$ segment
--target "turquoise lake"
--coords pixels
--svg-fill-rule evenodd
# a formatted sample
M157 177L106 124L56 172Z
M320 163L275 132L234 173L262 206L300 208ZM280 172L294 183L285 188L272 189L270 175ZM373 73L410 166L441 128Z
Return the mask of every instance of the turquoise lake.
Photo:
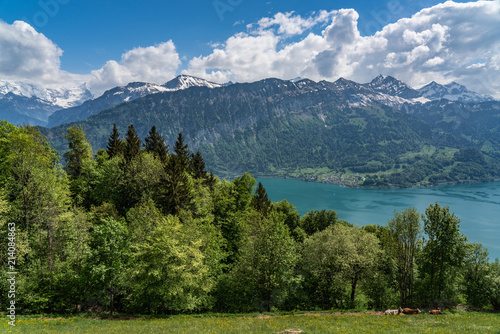
M336 185L277 178L257 178L265 187L270 199L276 202L285 199L294 205L302 215L311 210L335 210L338 214L340 219L360 225L374 224L385 225L393 216L395 210L400 211L410 207L415 207L421 213L425 213L425 209L432 203L437 202L442 206L449 206L450 210L461 220L460 230L468 237L470 242L478 242L488 249L491 261L500 257L500 182L451 185L428 188L388 189L366 189L346 188Z

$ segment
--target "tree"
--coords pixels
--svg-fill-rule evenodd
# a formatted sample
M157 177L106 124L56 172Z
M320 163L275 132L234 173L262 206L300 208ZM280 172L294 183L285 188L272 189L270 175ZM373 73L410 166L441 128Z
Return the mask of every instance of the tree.
M267 218L259 213L253 212L247 217L248 221L237 261L230 275L231 284L229 288L229 295L225 298L231 298L234 303L232 306L242 311L250 311L256 309L261 312L265 311L269 312L273 306L279 307L284 301L290 288L297 280L294 269L298 260L295 242L291 237L288 229L283 222L283 216L278 214L270 214Z
M126 279L128 306L126 311L144 313L163 313L171 311L180 312L194 311L203 307L208 302L209 294L213 287L213 278L208 276L209 270L205 262L205 257L201 249L203 245L203 240L192 236L197 234L192 233L181 224L178 217L167 216L148 234L143 242L138 242L131 245L133 267L129 267L126 272Z
M390 257L394 260L396 266L395 275L395 280L398 285L401 301L401 305L413 306L414 278L414 269L416 252L418 251L419 243L421 236L421 217L414 207L403 211L394 213L394 218L388 222L387 226L391 233L391 242L389 246Z
M335 306L340 307L338 300L346 299L346 293L350 287L350 298L352 306L354 306L355 295L357 286L360 280L370 275L376 269L381 252L378 240L374 235L361 229L350 227L340 224L336 224L328 227L324 230L314 234L305 241L303 249L303 266L306 277L305 285L314 303L324 308Z
M207 173L205 169L205 163L203 158L199 150L195 153L197 154L192 154L191 163L191 168L193 172L193 175L195 179L206 179L207 177Z
M90 234L89 249L86 258L85 276L91 288L90 289L93 293L91 297L95 298L101 302L101 306L109 307L112 315L115 309L115 298L119 291L118 277L121 275L126 266L128 244L127 240L128 236L128 231L124 221L117 221L112 218L102 219L94 225Z
M139 156L141 148L141 141L137 134L133 125L134 124L131 124L128 129L126 136L125 141L123 148L124 153L124 157L127 163L131 161L134 158Z
M269 214L272 208L272 204L268 197L267 193L261 182L259 182L258 185L256 192L252 200L252 205L254 209L266 216Z
M155 126L153 125L148 135L145 139L145 151L152 153L160 159L165 164L168 153L168 145L166 145L163 136L158 133Z
M188 174L183 167L181 159L175 155L171 155L164 167L164 173L160 182L161 185L159 198L161 207L163 208L163 213L177 215L182 209L191 209L193 197L191 193L192 186L190 178Z
M184 138L182 134L183 133L179 133L176 142L175 141L174 151L178 158L179 166L180 166L182 170L187 170L188 166L189 168L190 155L187 144L184 144Z
M308 236L310 236L317 232L325 229L330 226L339 222L337 212L330 210L327 211L323 209L322 211L312 210L310 211L303 216L300 221L300 227L305 231Z
M488 282L489 289L488 297L491 304L496 311L500 310L500 262L498 258L494 262L489 264L489 275L486 277Z
M108 141L108 144L106 150L110 159L122 153L123 147L123 143L121 139L120 140L120 135L117 129L116 124L113 124L113 128L112 132Z
M68 134L62 136L69 141L69 151L63 154L63 156L66 161L66 164L64 168L67 173L71 178L76 179L80 177L81 175L82 164L85 160L92 159L92 148L89 142L86 138L85 133L79 125L74 125L67 129Z
M489 290L491 284L487 278L490 273L490 268L489 263L488 252L481 244L473 243L469 243L466 248L467 250L463 268L464 286L464 293L466 297L468 305L476 307L482 307L488 304Z
M451 297L455 295L453 288L453 282L456 278L455 271L463 262L465 255L465 247L466 237L460 234L459 228L460 224L460 220L453 214L449 210L449 206L441 207L437 202L427 207L424 222L424 231L427 236L423 249L420 272L423 277L423 292L427 293L428 302L437 301L443 298Z

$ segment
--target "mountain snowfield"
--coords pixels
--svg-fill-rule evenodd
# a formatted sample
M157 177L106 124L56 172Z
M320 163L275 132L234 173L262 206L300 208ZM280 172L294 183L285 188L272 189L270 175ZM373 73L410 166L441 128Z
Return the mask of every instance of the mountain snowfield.
M28 123L33 125L54 126L65 123L81 120L122 103L126 103L145 96L153 94L183 90L193 87L205 87L213 89L233 84L231 83L222 85L199 78L186 75L181 75L162 85L152 83L138 82L130 83L126 86L116 87L105 92L100 97L94 98L85 84L72 88L45 88L29 83L0 80L0 117L14 123ZM400 109L407 104L424 104L428 102L443 99L465 103L481 103L495 100L490 96L479 94L469 90L464 86L454 82L444 85L433 82L419 89L414 89L403 82L392 77L380 75L368 83L361 84L342 78L334 82L322 81L318 83L326 90L334 90L343 94L351 106L363 106L377 103ZM295 78L286 82L302 87L315 82L308 79Z

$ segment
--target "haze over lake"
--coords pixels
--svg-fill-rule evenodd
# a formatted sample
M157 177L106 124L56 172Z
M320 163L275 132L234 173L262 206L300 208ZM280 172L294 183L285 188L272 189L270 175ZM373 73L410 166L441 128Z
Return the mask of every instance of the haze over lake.
M425 213L425 209L432 203L437 202L443 206L449 206L451 211L461 220L460 230L468 237L470 242L478 242L488 249L492 261L496 258L500 258L500 182L451 185L429 188L387 189L368 189L346 188L336 185L275 178L259 178L272 201L280 201L285 199L295 205L301 215L311 210L335 210L342 220L361 225L373 224L384 225L392 218L395 210L400 211L410 207L416 207L420 213Z

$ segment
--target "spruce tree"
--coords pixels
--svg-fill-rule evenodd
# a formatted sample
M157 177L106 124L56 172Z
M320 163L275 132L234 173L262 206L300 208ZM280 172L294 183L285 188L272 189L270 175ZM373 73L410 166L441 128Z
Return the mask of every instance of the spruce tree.
M174 151L177 156L179 159L180 166L183 170L187 170L189 166L190 162L190 155L187 144L184 144L184 138L181 132L180 134L179 132L177 140L174 147Z
M163 136L159 134L156 130L156 126L153 126L149 132L148 137L145 138L145 150L156 155L164 163L166 162L166 158L168 154L168 145L166 145Z
M176 215L183 209L190 209L192 205L193 197L191 193L191 185L189 181L189 176L183 167L179 157L175 155L170 156L170 157L165 165L165 172L161 182L160 204L162 207L165 214L171 214Z
M207 173L205 170L205 163L203 158L200 152L198 151L197 150L196 154L192 154L191 164L191 168L193 172L193 175L195 179L207 179Z
M265 216L267 216L269 212L270 214L271 208L271 202L268 198L267 192L266 191L261 182L259 182L258 187L254 196L252 200L252 205L254 208Z
M113 124L113 130L108 141L108 144L106 148L109 158L112 158L122 152L122 141L119 137L120 135L117 129L116 124Z
M125 140L124 147L124 157L127 162L129 162L140 154L141 145L141 141L137 134L133 125L134 124L131 124L128 129Z
M92 159L92 148L89 142L86 138L85 133L80 126L74 125L67 129L68 134L63 135L64 139L69 140L69 151L63 154L66 161L66 164L64 168L69 176L73 179L75 179L81 176L82 164L84 160Z

